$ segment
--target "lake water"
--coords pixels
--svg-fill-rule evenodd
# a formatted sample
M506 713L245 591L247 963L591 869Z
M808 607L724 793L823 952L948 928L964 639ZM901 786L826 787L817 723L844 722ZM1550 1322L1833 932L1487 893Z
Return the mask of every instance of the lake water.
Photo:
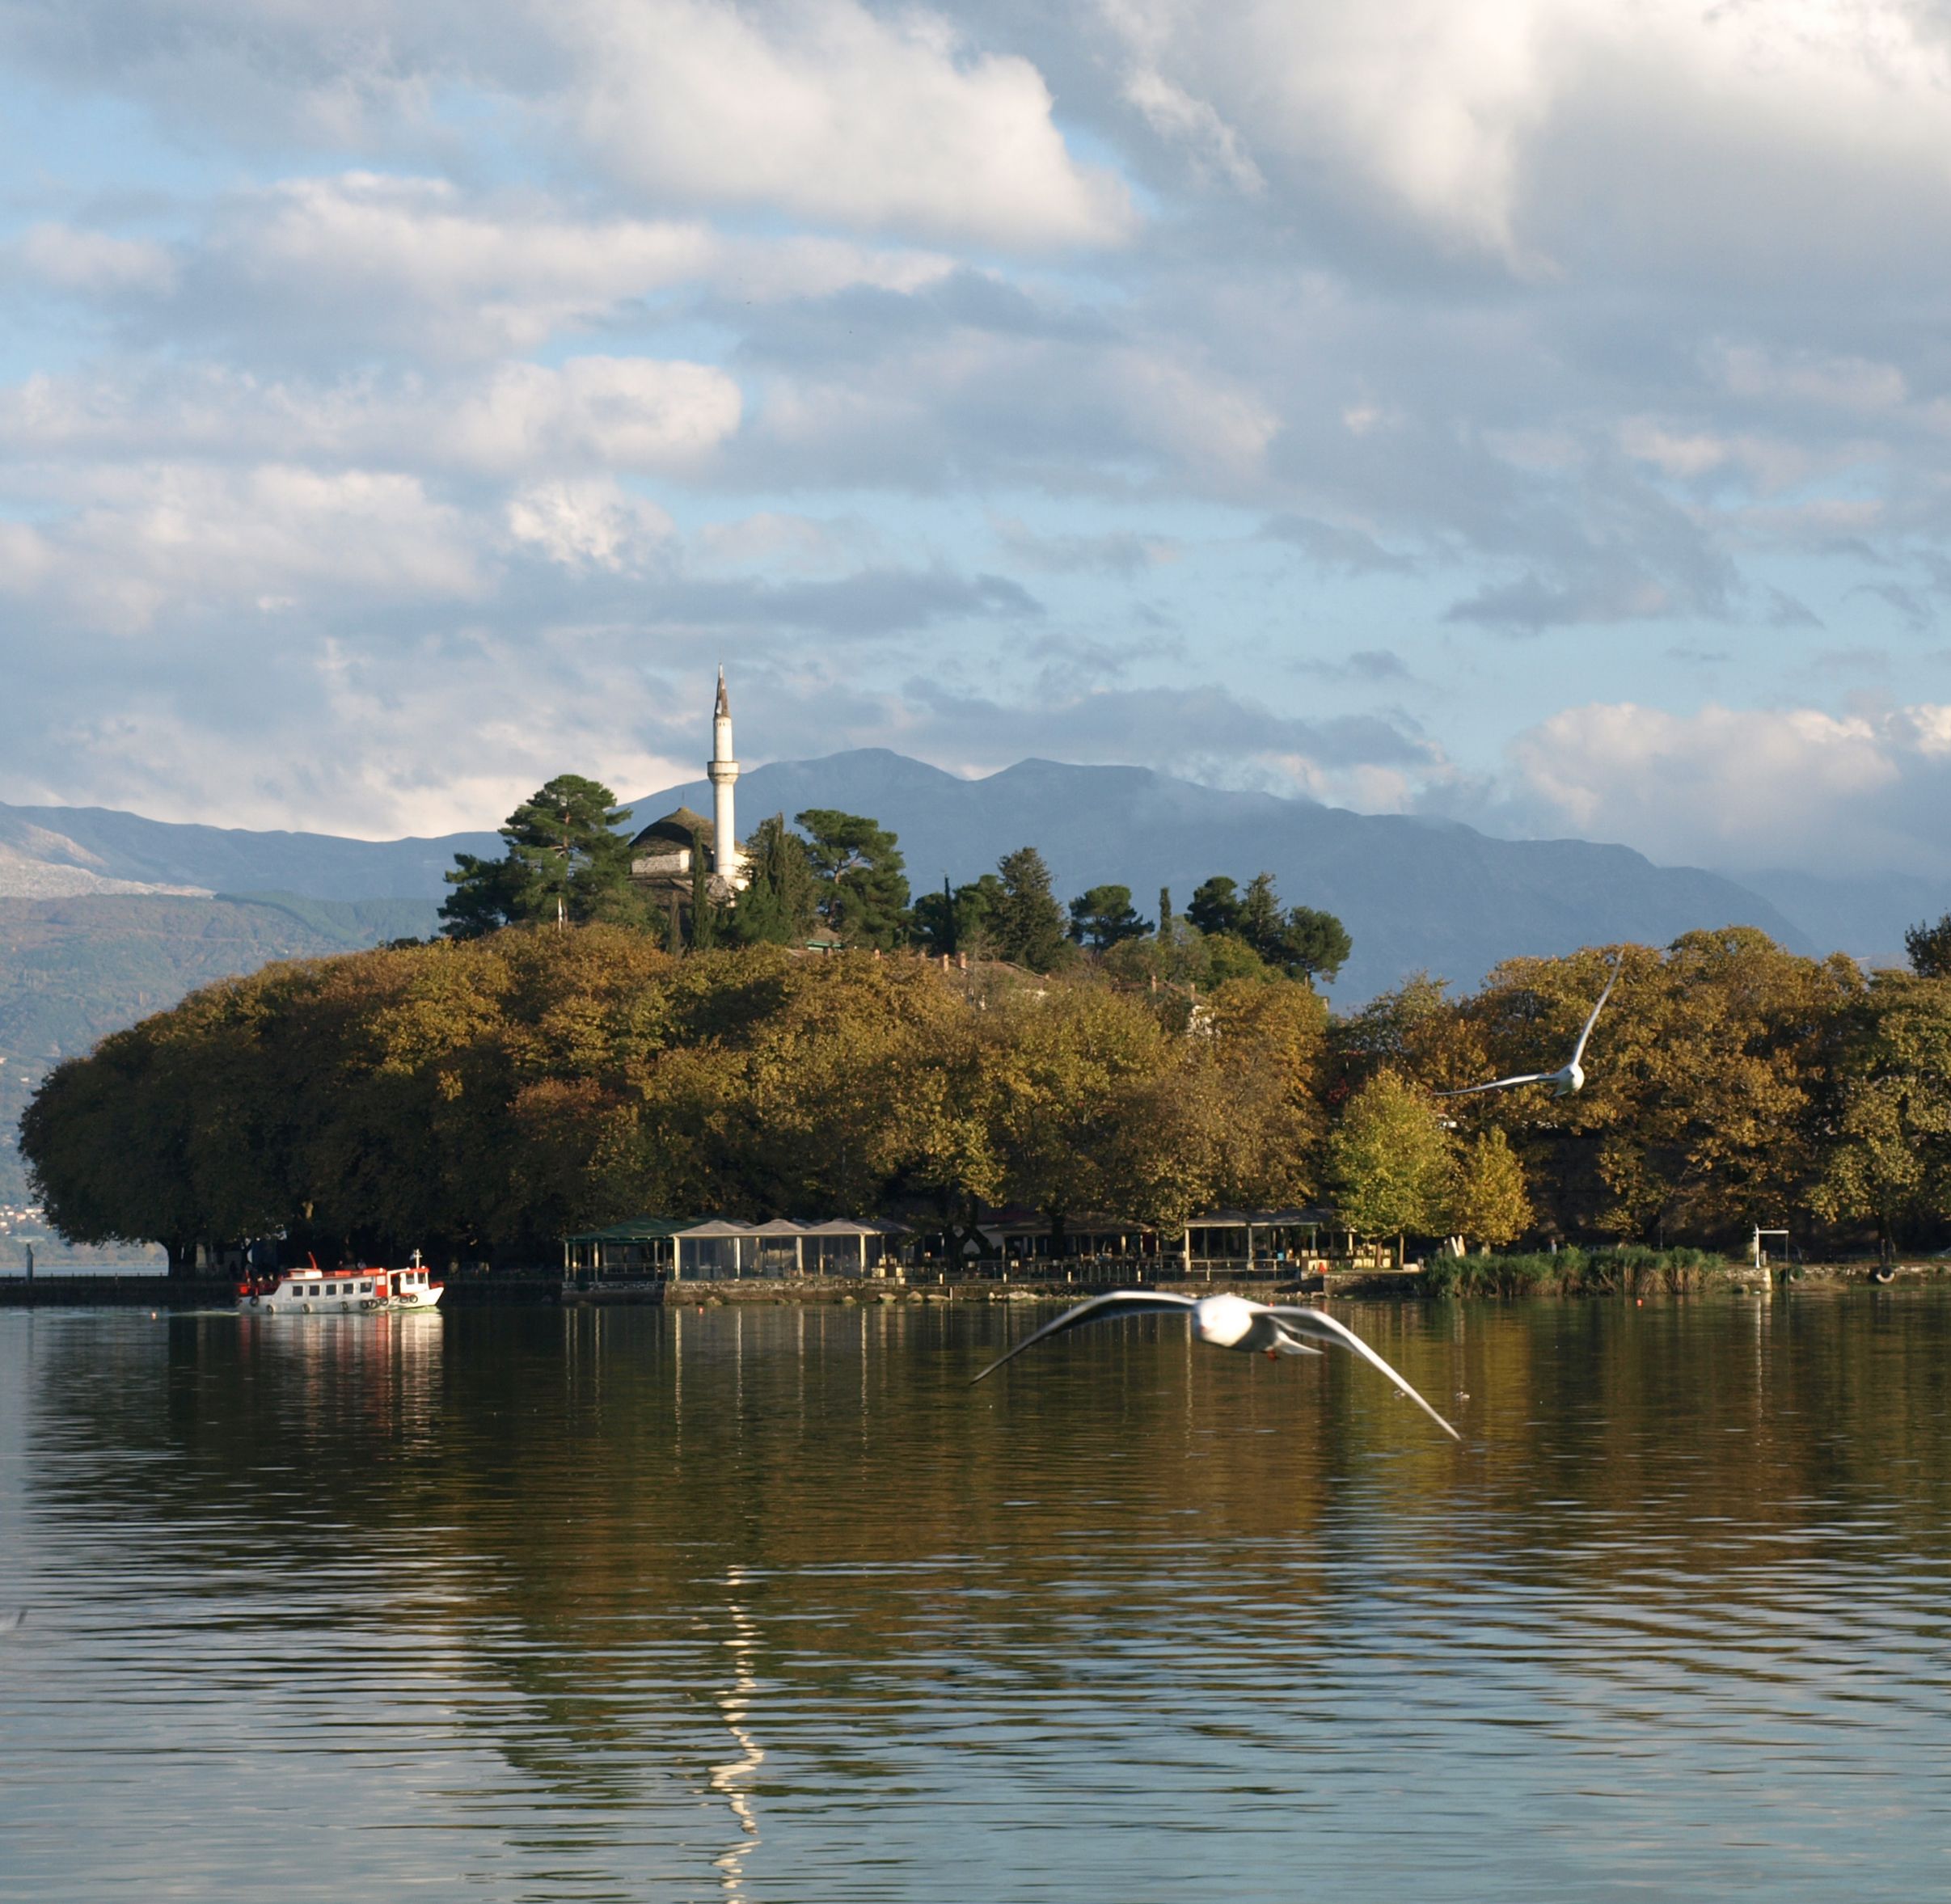
M14 1900L767 1900L771 1904L1054 1901L1924 1899L1951 1885L1951 1300L1936 1291L1854 1291L1753 1300L1338 1308L1464 1429L1459 1448L1352 1359L1273 1364L1189 1345L1182 1325L1121 1324L1049 1344L973 1391L967 1378L1039 1310L462 1311L446 1316L255 1320L73 1311L0 1312L0 1610L26 1613L0 1640L0 1894Z

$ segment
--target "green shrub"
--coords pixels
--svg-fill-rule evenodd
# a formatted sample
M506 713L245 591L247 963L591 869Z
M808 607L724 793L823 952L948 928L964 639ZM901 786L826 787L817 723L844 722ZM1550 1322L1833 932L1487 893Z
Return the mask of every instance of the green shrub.
M1543 1294L1624 1294L1653 1287L1670 1294L1695 1289L1728 1267L1725 1258L1715 1252L1687 1247L1662 1250L1640 1244L1592 1248L1569 1246L1560 1250L1465 1257L1439 1256L1425 1268L1425 1286L1432 1294L1510 1298Z

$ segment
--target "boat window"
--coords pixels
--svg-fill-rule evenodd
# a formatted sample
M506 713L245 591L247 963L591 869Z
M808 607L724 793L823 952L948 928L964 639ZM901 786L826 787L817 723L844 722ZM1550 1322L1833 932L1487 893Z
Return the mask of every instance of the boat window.
M323 1286L323 1294L328 1296L337 1294L336 1285L328 1285Z
M360 1293L365 1294L371 1292L374 1285L370 1281L361 1281L359 1286Z

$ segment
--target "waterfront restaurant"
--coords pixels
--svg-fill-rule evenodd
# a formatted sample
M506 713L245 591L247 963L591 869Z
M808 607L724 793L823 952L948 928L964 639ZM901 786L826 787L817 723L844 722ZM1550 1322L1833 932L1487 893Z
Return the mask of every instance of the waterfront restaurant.
M565 1280L597 1281L666 1277L674 1258L673 1239L685 1226L682 1222L644 1217L564 1238Z
M1239 1264L1252 1266L1300 1264L1311 1270L1326 1268L1326 1257L1320 1246L1321 1232L1332 1224L1332 1213L1320 1209L1286 1208L1271 1210L1219 1210L1194 1216L1188 1226L1184 1248L1185 1260L1193 1267Z
M599 1281L621 1279L673 1281L783 1280L802 1277L901 1277L897 1239L908 1234L902 1226L888 1222L838 1218L805 1225L779 1217L761 1223L713 1218L687 1223L646 1217L564 1238L565 1280Z

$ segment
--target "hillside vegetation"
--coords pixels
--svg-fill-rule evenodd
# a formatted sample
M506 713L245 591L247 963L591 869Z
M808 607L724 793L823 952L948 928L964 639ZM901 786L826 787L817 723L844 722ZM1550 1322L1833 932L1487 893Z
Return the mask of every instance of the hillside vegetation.
M1494 1243L1574 1237L1669 1245L1738 1243L1750 1223L1789 1224L1803 1240L1934 1240L1951 1216L1951 978L1797 957L1748 928L1505 965L1467 998L1418 981L1336 1021L1309 985L1266 969L1201 990L1117 977L1117 948L1054 976L864 950L813 956L766 945L670 956L638 931L601 925L528 929L281 965L209 988L57 1068L27 1111L23 1138L54 1220L74 1239L154 1238L171 1247L283 1232L291 1247L549 1260L564 1231L645 1213L814 1215L903 1210L966 1222L975 1200L1020 1201L1063 1218L1107 1212L1171 1231L1203 1206L1334 1199L1355 1228ZM1539 1087L1438 1103L1432 1092L1562 1063L1616 956L1621 975L1587 1054L1586 1091L1556 1100Z

